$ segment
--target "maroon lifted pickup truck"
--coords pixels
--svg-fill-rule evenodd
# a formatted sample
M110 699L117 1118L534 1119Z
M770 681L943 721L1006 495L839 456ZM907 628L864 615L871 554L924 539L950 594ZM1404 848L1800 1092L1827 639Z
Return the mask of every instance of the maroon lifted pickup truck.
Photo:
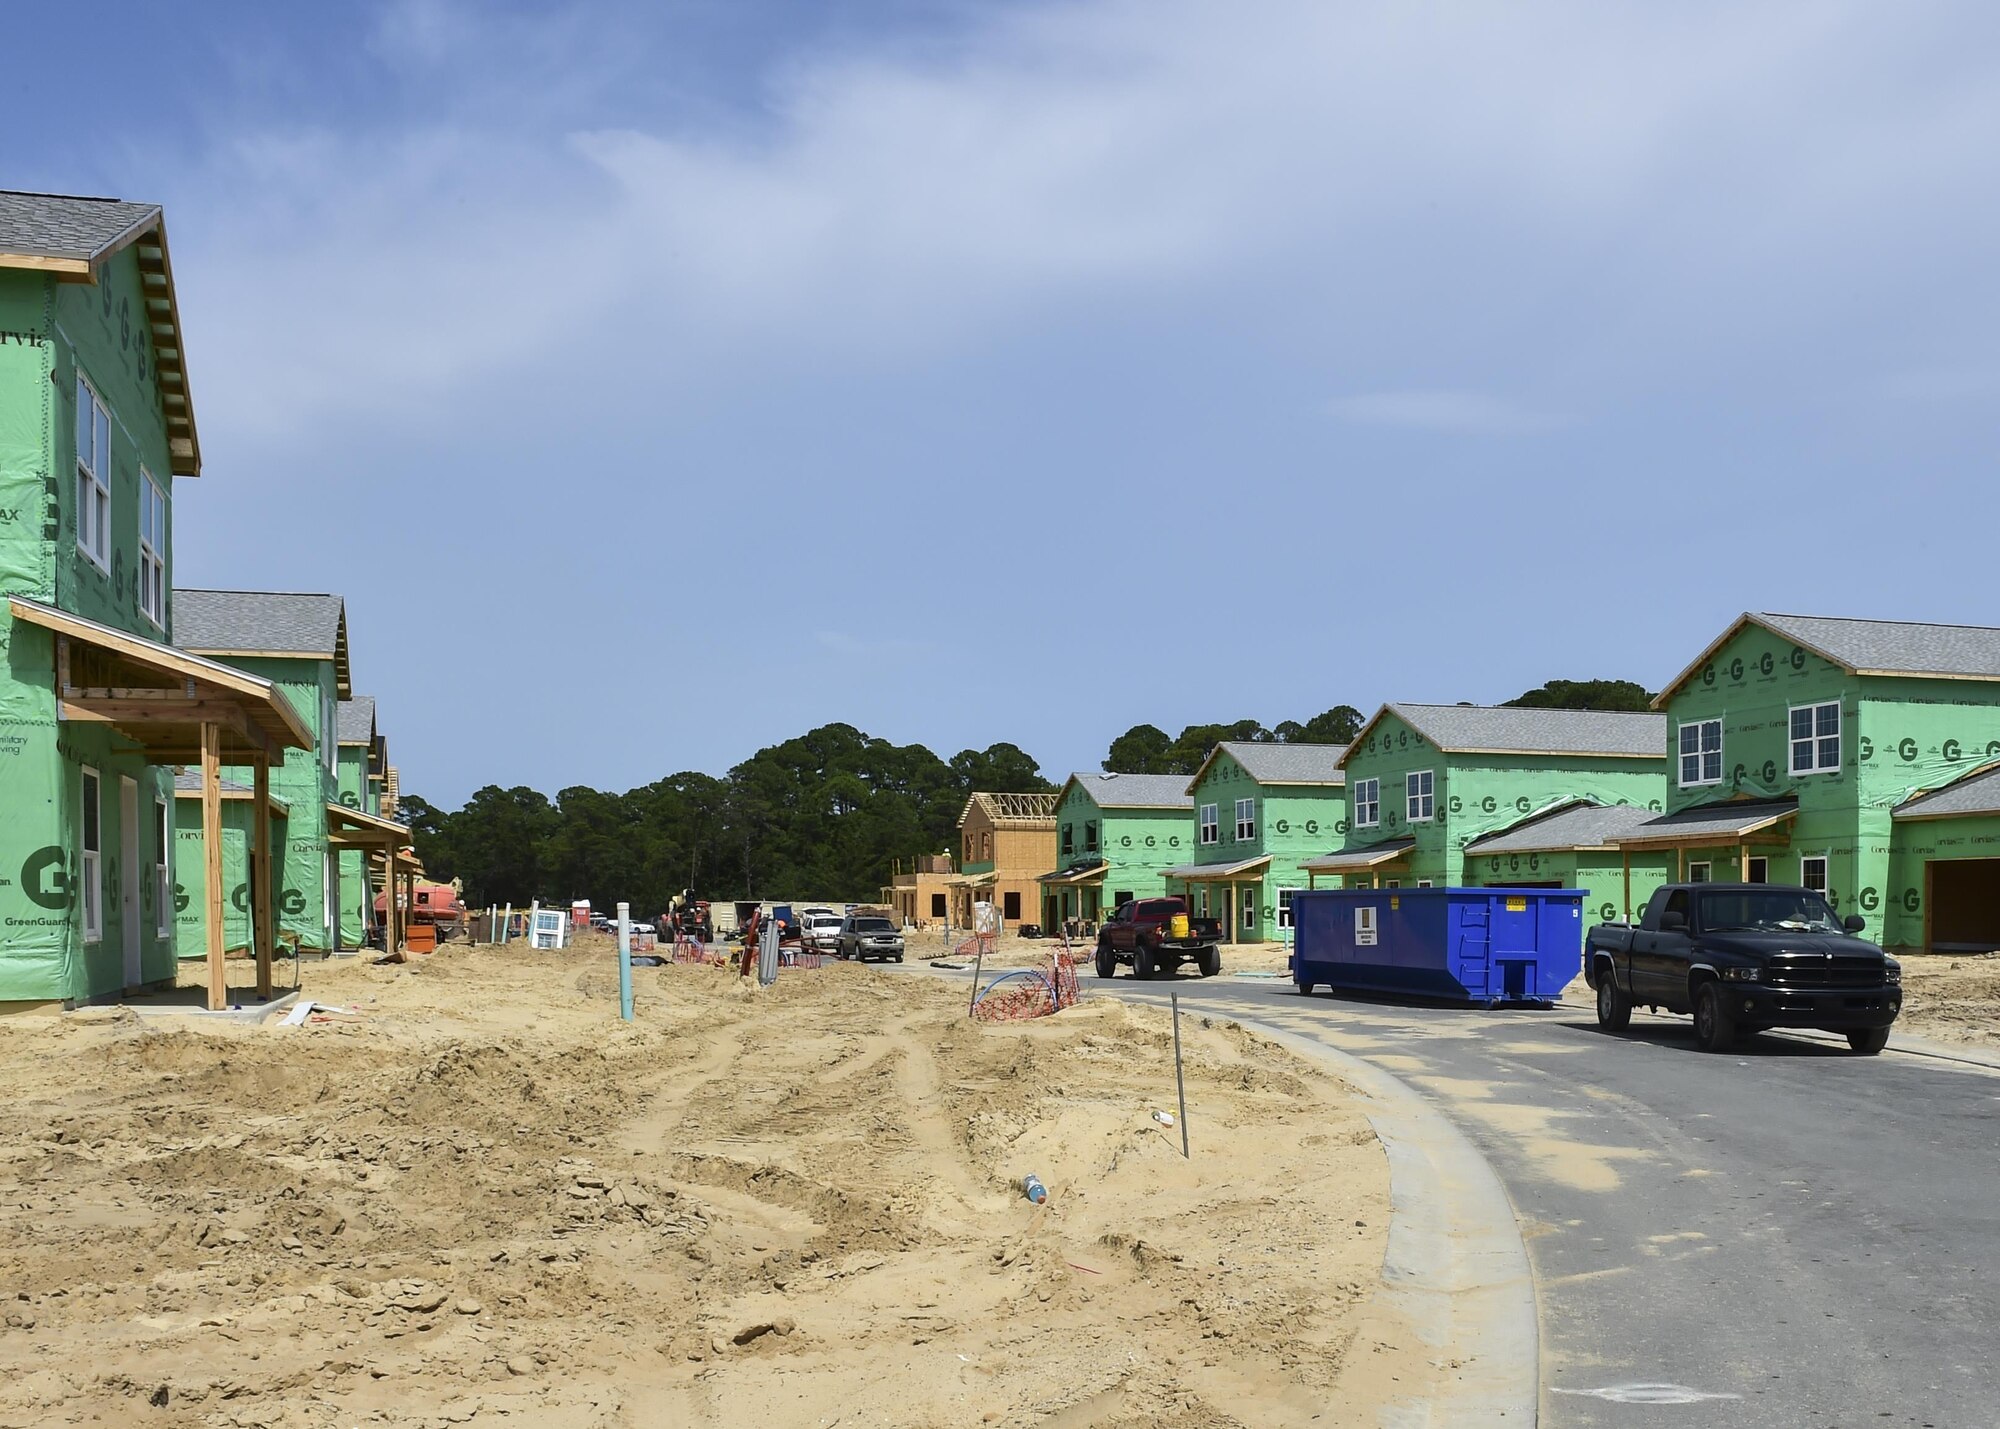
M1095 955L1096 973L1101 978L1115 977L1118 963L1130 964L1138 978L1150 978L1175 971L1183 962L1194 962L1203 978L1219 973L1221 924L1217 920L1190 918L1184 898L1169 897L1134 900L1120 905L1100 928Z

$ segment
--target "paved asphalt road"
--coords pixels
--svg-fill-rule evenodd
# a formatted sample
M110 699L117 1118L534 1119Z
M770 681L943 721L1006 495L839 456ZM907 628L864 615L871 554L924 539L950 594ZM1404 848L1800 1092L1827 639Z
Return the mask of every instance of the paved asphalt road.
M1626 1035L1603 1034L1587 1008L1483 1011L1298 994L1287 980L1176 978L1182 1009L1256 1019L1369 1059L1430 1096L1475 1142L1508 1188L1530 1254L1540 1302L1542 1421L1547 1426L1928 1426L1979 1429L2000 1425L2000 1075L1892 1052L1871 1059L1777 1034L1753 1038L1723 1057L1696 1052L1688 1020L1637 1014ZM1119 995L1165 1001L1168 984L1119 976ZM1199 1101L1190 1104L1190 1126L1199 1142Z

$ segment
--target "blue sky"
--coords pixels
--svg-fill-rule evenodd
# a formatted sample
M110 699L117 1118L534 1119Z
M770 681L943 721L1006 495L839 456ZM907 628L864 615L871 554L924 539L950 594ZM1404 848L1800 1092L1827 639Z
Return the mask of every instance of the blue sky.
M110 4L92 26L96 84L85 102L72 22L48 7L12 21L51 62L16 78L6 184L163 201L181 290L207 474L175 492L179 583L341 591L348 599L357 688L377 695L406 787L449 806L483 783L626 788L687 767L720 772L758 747L833 719L942 752L1013 739L1059 778L1135 722L1304 718L1338 702L1501 700L1550 678L1628 677L1657 687L1744 608L2000 624L1991 578L2000 380L2000 9L1975 3L1475 4L1074 0L1070 3L586 3L530 7L409 0L374 5Z

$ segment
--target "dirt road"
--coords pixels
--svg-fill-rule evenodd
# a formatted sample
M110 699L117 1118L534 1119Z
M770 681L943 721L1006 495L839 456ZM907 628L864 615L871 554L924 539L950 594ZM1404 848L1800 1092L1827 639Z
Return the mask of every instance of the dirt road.
M707 968L640 970L638 1023L620 1024L610 960L601 949L557 954L452 949L407 968L308 967L306 993L359 1011L295 1029L184 1030L117 1010L9 1022L3 1052L14 1107L0 1138L0 1278L11 1296L0 1333L0 1423L665 1425L1373 1425L1383 1404L1421 1395L1433 1371L1404 1328L1372 1301L1389 1224L1385 1156L1343 1085L1225 1021L1186 1023L1194 1160L1151 1113L1174 1108L1165 1014L1100 997L1055 1019L994 1027L968 1023L956 989L851 966L787 972L763 994ZM1016 1188L1032 1171L1053 1194L1037 1209Z

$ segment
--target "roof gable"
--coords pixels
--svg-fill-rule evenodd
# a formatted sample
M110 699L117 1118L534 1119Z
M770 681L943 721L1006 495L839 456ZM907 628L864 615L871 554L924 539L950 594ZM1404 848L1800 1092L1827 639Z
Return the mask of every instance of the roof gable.
M976 791L970 794L957 824L962 830L977 810L993 828L1026 829L1054 829L1058 795L1053 793L997 793Z
M1260 785L1301 785L1344 786L1346 778L1341 762L1349 745L1286 743L1274 741L1227 741L1216 744L1186 787L1190 797L1220 757L1229 757Z
M1854 675L2000 681L2000 628L1744 612L1663 689L1653 706L1659 710L1747 626L1756 625Z
M141 310L153 347L153 369L166 426L174 476L199 477L201 458L184 361L184 344L162 210L158 205L110 199L0 190L0 268L52 273L60 282L95 284L102 280L104 263L127 248L135 248L139 277Z
M1340 760L1343 767L1368 744L1369 737L1386 718L1396 718L1441 752L1456 754L1518 755L1555 754L1594 758L1666 758L1667 722L1663 715L1640 712L1547 709L1498 706L1390 704L1383 705L1349 744Z
M335 666L337 694L344 699L352 695L343 598L331 594L217 590L176 588L173 601L174 643L184 650L211 656L253 656L331 660Z
M344 745L371 745L376 735L376 705L373 696L357 696L339 701L336 717L337 741Z
M1192 810L1192 796L1188 793L1186 776L1100 773L1094 774L1078 772L1071 775L1064 788L1059 803L1066 800L1073 789L1080 790L1101 809L1126 808L1135 809Z

